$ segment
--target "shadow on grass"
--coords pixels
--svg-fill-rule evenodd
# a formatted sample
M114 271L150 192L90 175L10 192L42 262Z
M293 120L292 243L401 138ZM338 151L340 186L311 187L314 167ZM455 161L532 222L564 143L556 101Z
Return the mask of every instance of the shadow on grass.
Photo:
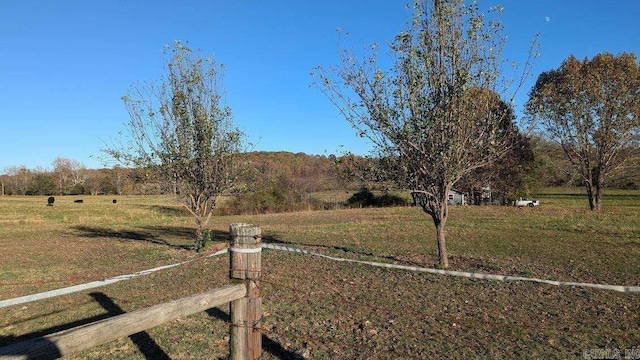
M58 348L55 343L44 337L56 333L92 323L125 313L125 311L116 304L107 296L99 292L94 292L89 294L92 298L102 306L107 312L103 314L38 331L16 337L11 335L0 337L0 346L8 345L0 348L0 355L21 356L29 360L38 359L42 360L47 359L56 359L62 356L61 352ZM155 359L166 360L170 358L146 332L140 332L129 336L129 337L146 359Z
M115 230L107 228L87 226L76 226L72 228L80 232L81 232L80 236L91 238L112 238L124 240L142 241L165 246L176 249L191 250L195 249L193 245L181 245L173 244L163 239L157 232L164 232L164 235L169 236L173 236L184 237L189 231L192 239L194 237L192 229L182 228L164 228L165 231L160 231L160 229L154 229L154 231L122 230Z
M160 214L178 217L183 216L183 217L187 217L191 216L191 214L185 207L179 206L167 206L151 205L150 209Z
M303 357L297 354L286 349L279 343L271 339L266 334L262 334L262 350L268 352L273 356L279 359L284 360L294 360L303 359ZM210 317L218 319L227 322L231 322L230 314L221 310L218 308L212 308L205 311Z
M179 205L169 206L158 205L136 204L130 204L129 207L138 209L149 210L154 212L160 215L165 215L175 217L188 217L192 216L190 212L184 207Z
M184 250L195 250L195 245L177 244L169 242L164 238L176 238L185 242L193 242L195 238L195 233L193 228L179 227L151 226L139 228L142 230L130 230L126 229L120 230L115 230L108 228L85 226L76 226L72 228L80 233L80 236L91 238L113 238L122 240L139 241L149 242L153 244L166 246L170 248ZM212 241L228 241L229 236L228 232L211 230Z
M146 359L170 360L170 358L150 336L145 330L131 335L129 337ZM111 298L100 292L94 292L89 294L93 299L97 302L112 316L124 314L126 312L116 304Z

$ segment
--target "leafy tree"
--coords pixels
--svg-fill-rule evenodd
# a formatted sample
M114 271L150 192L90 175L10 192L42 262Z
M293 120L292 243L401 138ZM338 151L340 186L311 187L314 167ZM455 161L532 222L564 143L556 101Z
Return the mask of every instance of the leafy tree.
M398 158L396 179L412 190L413 198L432 219L435 226L440 267L449 267L445 239L445 226L448 215L448 193L456 182L466 174L489 164L510 149L512 140L503 130L503 122L508 120L497 92L502 84L501 68L504 39L501 35L502 26L479 11L477 4L466 5L464 0L415 0L414 15L408 30L397 35L391 46L393 65L392 70L384 71L376 64L376 53L360 61L347 50L341 52L341 65L327 69L320 67L318 71L319 87L339 109L349 123L374 144L383 158Z
M166 76L156 83L139 83L132 85L130 94L122 98L130 118L127 128L130 135L129 142L117 144L104 149L106 153L122 163L146 170L148 175L160 181L165 190L175 193L180 201L195 218L197 239L202 238L204 229L210 218L219 196L232 187L239 169L237 156L242 150L244 135L234 124L231 109L223 104L222 75L223 67L218 65L213 58L204 58L181 43L176 41L173 46L165 48L165 56L171 55L165 65Z
M86 180L83 185L85 190L88 194L93 195L115 193L115 192L109 182L110 173L114 170L106 169L100 169L96 170L92 170L88 171Z
M350 207L382 207L403 206L407 206L408 204L407 200L399 196L387 192L378 196L373 193L367 188L363 187L358 192L354 194L346 201L346 205Z
M488 167L491 189L492 193L498 197L504 204L509 204L521 196L530 196L532 192L531 181L530 175L535 161L534 154L528 137L521 134L517 133L513 141L514 146L499 161L495 161Z
M503 114L503 119L500 130L511 145L498 161L493 161L486 166L478 168L464 176L455 187L459 189L467 189L475 194L481 193L483 188L489 186L494 201L498 200L505 204L510 203L518 197L524 195L529 195L531 191L529 177L534 165L534 154L529 137L522 134L514 123L515 117L512 109L506 103L499 101L499 108L494 110L498 113Z
M527 183L529 188L533 190L549 186L569 186L574 184L577 177L575 170L567 159L560 145L545 138L539 135L535 135L531 137L531 143L534 156L534 162L528 176Z
M624 53L617 56L607 53L597 54L593 59L578 60L573 55L566 59L559 68L541 74L530 93L530 98L526 105L526 111L539 125L542 132L551 139L560 144L570 162L579 172L587 193L590 209L598 211L601 207L601 195L609 174L625 162L625 158L621 154L627 149L638 145L640 141L640 70L635 54Z
M26 191L26 195L52 195L56 190L56 186L53 181L52 175L44 171L40 170L41 171L36 171L34 176L30 180Z
M337 178L343 189L373 189L388 190L393 187L395 180L393 176L389 177L389 173L394 173L391 169L397 162L397 156L386 157L374 156L358 156L351 153L347 153L340 157L335 159L335 165ZM386 171L379 171L383 169Z

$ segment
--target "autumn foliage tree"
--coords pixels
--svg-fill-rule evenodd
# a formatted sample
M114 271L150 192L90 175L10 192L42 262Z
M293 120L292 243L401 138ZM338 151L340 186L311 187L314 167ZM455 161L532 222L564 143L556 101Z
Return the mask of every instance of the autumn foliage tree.
M607 53L601 53L590 59L579 60L572 55L564 61L559 68L542 73L530 93L530 98L526 106L527 112L545 136L560 144L570 162L579 172L587 193L590 210L600 210L602 189L606 182L609 174L633 159L623 156L630 148L637 147L640 141L640 69L635 54L624 53L617 56Z
M120 142L103 150L120 162L141 169L146 169L154 177L162 183L165 190L175 194L187 210L194 216L196 223L196 244L198 249L202 248L203 231L209 220L220 195L231 189L241 168L238 162L238 155L243 149L244 134L234 125L231 109L223 104L222 69L212 58L205 58L178 41L173 46L166 49L167 60L165 77L156 83L139 83L132 85L130 94L122 98L130 118L127 127L130 135L127 142Z
M531 176L534 166L535 158L531 142L529 137L521 133L515 124L515 115L511 107L503 102L497 102L501 106L493 110L502 114L501 128L502 136L510 145L504 154L498 159L463 176L456 186L458 190L469 191L475 195L481 193L483 188L488 187L492 195L492 201L499 201L503 204L508 204L521 196L527 196L532 192ZM482 199L473 199L477 203Z
M338 108L350 124L375 145L381 158L397 158L395 178L402 181L405 188L411 189L414 199L431 218L435 226L439 265L448 267L445 228L448 215L448 193L461 177L496 160L512 146L512 139L504 130L508 115L498 94L503 92L501 51L504 43L501 24L480 12L476 3L468 4L462 0L414 1L414 14L408 30L397 35L391 46L393 65L391 70L384 70L378 66L376 53L361 60L346 50L342 52L340 65L329 68L319 68L316 74L318 86Z

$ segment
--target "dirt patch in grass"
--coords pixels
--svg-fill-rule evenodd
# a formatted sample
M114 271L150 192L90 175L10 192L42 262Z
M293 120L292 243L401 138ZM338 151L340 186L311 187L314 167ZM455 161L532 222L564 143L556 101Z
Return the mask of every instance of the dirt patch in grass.
M265 262L272 265L263 282L266 311L270 314L265 320L265 329L291 352L298 353L310 352L313 358L567 358L581 355L582 349L602 347L630 348L640 340L640 334L636 325L640 320L637 295L519 283L506 283L445 277L395 270L372 268L365 265L337 263L302 255L267 252Z

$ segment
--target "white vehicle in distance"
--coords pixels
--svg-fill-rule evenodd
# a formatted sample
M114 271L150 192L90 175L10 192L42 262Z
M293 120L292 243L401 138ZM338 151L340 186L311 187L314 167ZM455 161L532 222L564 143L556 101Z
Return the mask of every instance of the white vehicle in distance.
M526 198L522 198L515 201L515 206L520 207L526 207L524 206L532 207L539 206L539 201L537 200L531 200Z

